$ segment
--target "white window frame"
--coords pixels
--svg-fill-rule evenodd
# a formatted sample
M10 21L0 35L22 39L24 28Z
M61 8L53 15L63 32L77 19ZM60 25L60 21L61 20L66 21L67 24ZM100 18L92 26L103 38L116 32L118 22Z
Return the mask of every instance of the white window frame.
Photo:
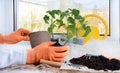
M111 25L110 30L111 28L111 34L110 38L111 36L113 40L117 42L120 42L120 27L119 16L120 18L119 13L120 15L119 11L120 11L119 7L120 3L119 4L120 1L118 0L111 0L111 10L110 8L111 12L111 16L110 14L111 18L110 21Z

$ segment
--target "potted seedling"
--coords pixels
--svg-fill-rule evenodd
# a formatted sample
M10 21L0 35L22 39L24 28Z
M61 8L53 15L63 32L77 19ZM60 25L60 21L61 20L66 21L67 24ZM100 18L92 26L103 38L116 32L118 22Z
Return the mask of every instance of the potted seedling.
M71 39L73 43L79 43L79 39L78 34L79 31L84 30L85 32L83 36L83 37L87 36L90 32L91 31L89 26L88 26L86 21L85 21L84 17L81 16L79 10L75 9L69 9L67 10L62 12L61 10L57 10L47 11L48 15L45 15L44 18L45 23L49 24L51 26L48 27L48 31L52 33L52 40L54 38L53 35L53 30L55 27L59 28L58 29L62 27L64 27L65 28L67 32L64 34L63 32L63 36L66 37L64 44L64 46L67 42L71 42ZM60 43L62 39L59 38ZM57 22L57 26L56 26L56 22Z

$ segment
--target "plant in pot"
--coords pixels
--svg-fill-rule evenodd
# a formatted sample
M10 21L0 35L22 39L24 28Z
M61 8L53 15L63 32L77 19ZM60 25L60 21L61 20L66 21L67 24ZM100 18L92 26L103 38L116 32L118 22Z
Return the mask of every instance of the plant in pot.
M81 16L79 10L75 9L70 9L70 8L67 10L62 12L61 10L57 10L47 11L48 15L45 15L44 18L45 23L50 24L49 28L48 26L48 31L52 33L52 34L53 35L53 30L56 26L59 30L59 28L64 27L65 28L67 32L62 34L64 35L63 36L67 37L66 38L64 44L64 45L68 42L72 40L73 43L79 43L79 39L78 35L79 37L78 33L82 30L86 31L85 32L83 36L81 37L83 37L87 36L90 32L91 31L90 26L88 26L86 21L85 21L84 17ZM60 39L59 42L60 44L60 41L63 39ZM56 24L57 22L57 26ZM54 37L52 36L52 38Z
M43 18L46 24L49 24L48 31L52 34L51 37L51 41L55 41L57 42L53 45L56 46L61 46L61 44L59 44L58 40L59 42L59 38L55 39L57 38L54 38L54 34L53 31L56 26L57 28L56 23L58 18L61 14L62 13L61 10L50 10L52 11L47 11L47 15L43 16L45 17Z

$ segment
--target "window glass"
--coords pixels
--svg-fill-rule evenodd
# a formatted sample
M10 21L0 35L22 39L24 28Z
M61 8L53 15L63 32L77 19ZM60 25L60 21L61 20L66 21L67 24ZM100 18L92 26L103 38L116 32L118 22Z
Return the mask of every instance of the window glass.
M28 29L32 31L44 30L48 30L47 29L46 27L48 26L44 24L43 17L48 9L48 6L44 4L40 3L42 4L33 3L35 2L25 1L19 0L18 5L18 27L22 27Z
M46 11L54 9L60 9L64 11L65 10L69 8L75 8L79 10L80 10L81 15L84 16L88 14L95 14L100 16L107 21L108 25L109 28L110 22L109 24L110 18L110 9L109 11L110 5L110 0L98 0L100 1L96 0L17 0L19 1L18 4L19 2L18 9L18 27L21 27L26 28L32 31L45 30L47 30L48 25L44 23L43 17L46 13ZM105 32L105 28L103 24L100 20L93 17L90 18L86 20L90 21L88 23L91 25L97 26L99 29L100 34L104 34ZM60 28L58 31L56 27L54 31L54 33L60 33L65 32L67 31L63 28ZM110 30L109 33L110 35Z

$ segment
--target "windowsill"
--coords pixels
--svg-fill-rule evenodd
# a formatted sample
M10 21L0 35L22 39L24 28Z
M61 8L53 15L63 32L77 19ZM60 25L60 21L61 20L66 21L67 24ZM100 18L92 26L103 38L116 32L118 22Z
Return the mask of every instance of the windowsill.
M103 40L94 40L92 39L88 41L85 45L79 45L70 43L69 46L70 44L70 52L68 56L66 58L65 56L65 61L67 61L72 58L75 57L76 57L86 54L101 55L108 56L116 58L116 57L120 57L119 53L120 49L119 50L120 46L120 45L115 42L111 39L107 38L109 39ZM61 70L58 68L52 67L52 69L45 68L46 66L44 67L43 65L44 69L36 69L36 66L34 67L32 67L34 65L30 65L30 67L27 66L29 65L22 65L20 66L15 66L15 70L14 68L10 68L10 67L4 69L3 71L6 70L11 70L11 73L17 72L30 73L47 72L45 71L49 72L53 72L50 70L55 69L57 70L55 70L56 72L54 73L59 72L72 72L70 71L75 72L79 72L77 71L73 71L69 69L67 70ZM25 42L27 41L23 41L16 44L11 45L14 46L14 48L18 47L17 48L21 46L25 48L23 49L27 48L31 48L30 43L29 41ZM36 70L33 70L31 72L31 67L34 69ZM83 71L79 71L82 73L84 72ZM84 73L87 73L86 72L85 70ZM61 69L63 67L62 65ZM10 46L10 45L6 45L9 46ZM25 68L22 68L23 67Z

